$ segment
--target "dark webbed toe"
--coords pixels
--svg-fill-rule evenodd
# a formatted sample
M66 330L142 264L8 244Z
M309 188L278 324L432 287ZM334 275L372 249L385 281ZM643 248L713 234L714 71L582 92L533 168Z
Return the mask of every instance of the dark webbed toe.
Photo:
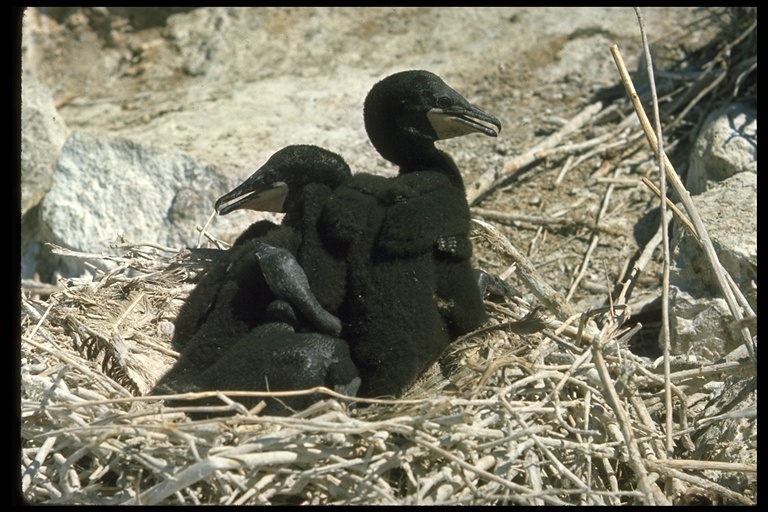
M268 245L258 241L254 241L259 265L272 292L278 299L286 302L298 310L310 323L319 332L335 335L341 334L341 323L339 319L327 311L319 304L310 287L306 274L294 257L288 250Z
M517 289L509 285L498 276L489 274L481 269L477 269L476 272L478 285L482 298L491 293L497 295L504 297L521 297L522 295Z
M457 260L469 260L472 255L472 246L470 241L464 236L457 236L448 235L438 237L436 244L437 256L439 258L445 258Z

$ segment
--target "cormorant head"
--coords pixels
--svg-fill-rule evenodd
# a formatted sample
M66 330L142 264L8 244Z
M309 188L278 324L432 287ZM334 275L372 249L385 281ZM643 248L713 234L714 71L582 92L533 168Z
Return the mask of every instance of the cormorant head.
M410 163L432 145L435 141L473 133L480 133L494 137L501 131L501 124L498 119L475 106L446 84L435 74L421 69L396 73L385 78L373 86L365 100L364 109L365 125L371 142L383 157L399 165Z
M237 209L249 209L258 211L291 212L297 208L303 187L312 183L324 184L334 189L348 179L351 175L351 171L342 157L337 154L320 147L309 145L291 145L280 150L271 156L267 162L236 188L220 197L214 205L219 215L225 215Z

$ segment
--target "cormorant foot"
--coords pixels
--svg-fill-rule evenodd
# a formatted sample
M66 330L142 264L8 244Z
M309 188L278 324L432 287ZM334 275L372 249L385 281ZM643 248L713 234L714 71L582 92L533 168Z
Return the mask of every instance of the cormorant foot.
M451 255L455 255L458 250L460 242L459 238L455 236L446 236L448 235L438 237L437 242L437 250L443 252L447 253Z
M276 298L286 302L302 314L318 332L338 336L341 332L342 327L341 322L338 318L324 309L319 303L311 290L306 274L294 257L287 249L274 247L254 239L253 243L256 247L256 255L262 272L269 287Z
M267 311L269 314L271 319L283 322L291 326L296 330L300 328L300 320L293 306L288 301L278 299L271 302L267 307Z
M481 269L477 269L476 271L481 297L484 299L486 295L491 293L505 297L522 296L522 294L515 288L507 284L498 276L489 274Z

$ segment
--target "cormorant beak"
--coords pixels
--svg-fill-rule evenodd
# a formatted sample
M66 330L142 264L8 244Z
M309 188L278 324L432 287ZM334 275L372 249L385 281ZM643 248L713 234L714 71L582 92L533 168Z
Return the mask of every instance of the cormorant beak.
M501 124L499 119L472 105L466 105L453 105L447 108L433 108L427 112L428 119L437 135L438 140L442 140L473 133L481 133L495 138L501 130Z
M220 197L215 203L215 207L219 215L225 215L235 210L246 209L258 211L282 212L284 203L288 193L288 185L280 181L263 184L263 177L257 172L236 188Z

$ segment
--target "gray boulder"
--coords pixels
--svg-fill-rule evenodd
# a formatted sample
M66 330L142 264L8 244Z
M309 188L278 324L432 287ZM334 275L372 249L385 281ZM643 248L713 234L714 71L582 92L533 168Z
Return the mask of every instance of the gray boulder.
M690 158L690 165L686 181L686 188L694 196L707 190L709 183L722 181L740 172L757 173L757 110L749 105L732 104L712 112L707 118L692 150Z
M56 272L65 277L82 275L85 270L82 260L56 257L43 249L46 241L81 252L108 254L110 243L121 236L133 242L147 242L174 248L198 245L199 232L195 227L204 225L213 210L214 199L232 185L212 166L201 163L186 155L159 151L122 138L75 131L67 139L57 160L51 187L41 202L36 219L35 244L28 244L26 257L22 256L22 278L32 277L36 271L44 280Z
M716 360L744 343L731 326L732 317L698 240L678 223L672 241L673 252L670 273L671 333L672 352L679 354L691 353L710 361ZM725 268L756 311L757 247L757 181L755 173L741 172L717 184L702 194L692 198L705 224L721 264Z
M22 82L21 117L21 209L22 215L38 204L50 187L57 156L67 137L69 131L63 119L56 110L50 90L32 76L25 76Z

